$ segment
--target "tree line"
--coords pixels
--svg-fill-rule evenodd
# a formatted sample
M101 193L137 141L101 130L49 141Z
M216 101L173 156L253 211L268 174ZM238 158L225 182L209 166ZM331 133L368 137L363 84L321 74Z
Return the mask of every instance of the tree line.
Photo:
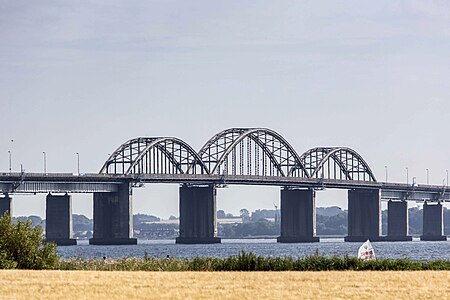
M269 237L279 236L280 231L280 211L272 209L259 209L251 212L244 208L240 210L240 215L236 216L222 210L218 210L217 217L219 221L218 228L218 236L225 238ZM133 218L134 235L139 238L146 239L171 239L177 237L179 233L177 222L162 223L160 218L152 215L140 214L135 214ZM348 212L335 206L330 207L319 207L316 211L316 235L321 236L345 236L347 233L347 224ZM73 229L75 238L84 239L91 238L93 230L93 220L83 215L73 214ZM423 216L423 210L416 207L409 209L409 231L411 235L417 236L422 234ZM444 208L444 233L450 236L450 210ZM45 229L45 221L37 216L30 216L29 219L33 226L40 226ZM382 234L387 235L387 212L385 209L382 213ZM28 217L19 217L14 219L25 221ZM227 223L219 222L224 219L229 219ZM176 220L176 217L171 216L170 220Z

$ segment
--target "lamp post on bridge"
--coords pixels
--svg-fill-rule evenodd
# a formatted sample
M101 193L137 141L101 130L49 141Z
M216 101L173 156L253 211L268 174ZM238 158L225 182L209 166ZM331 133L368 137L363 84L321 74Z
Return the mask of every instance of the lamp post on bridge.
M80 156L78 152L76 153L77 157L77 167L78 175L80 175Z
M410 168L406 167L406 178L407 176L406 181L407 185L409 185L409 169Z
M385 181L387 184L388 178L388 168L385 164Z
M47 174L46 163L46 153L47 152L43 151L43 155L44 169L44 174L46 175Z
M426 171L427 175L427 185L429 185L429 170L427 167Z
M449 171L447 168L446 173L446 185L448 188L449 182Z
M14 141L13 139L9 140L11 141L11 150L8 150L9 158L9 172L11 176L12 173L12 146Z
M11 152L12 151L8 150L9 158L9 172L10 176L12 172L12 163Z

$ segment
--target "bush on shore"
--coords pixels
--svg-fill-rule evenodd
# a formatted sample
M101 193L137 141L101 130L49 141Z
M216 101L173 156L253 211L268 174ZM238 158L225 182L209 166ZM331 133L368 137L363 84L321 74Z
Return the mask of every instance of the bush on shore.
M297 259L290 257L265 257L257 256L253 253L248 253L242 252L238 255L225 258L197 257L192 259L172 258L152 258L147 256L143 258L129 258L109 260L86 260L81 258L77 258L66 260L61 260L57 268L64 270L88 270L121 271L339 271L352 270L356 271L373 270L386 271L415 270L450 270L450 261L414 261L405 259L364 261L354 257L325 257L317 255Z
M0 269L50 269L55 268L58 264L59 258L56 251L56 245L52 243L46 243L42 228L39 226L33 228L30 219L25 222L19 220L16 224L13 222L9 215L6 214L0 218Z

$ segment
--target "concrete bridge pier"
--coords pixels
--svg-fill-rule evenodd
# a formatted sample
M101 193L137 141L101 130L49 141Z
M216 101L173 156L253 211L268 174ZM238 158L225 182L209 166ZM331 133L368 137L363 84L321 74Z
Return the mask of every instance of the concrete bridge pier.
M12 199L7 192L2 196L0 196L0 217L7 213L11 216L12 216Z
M394 201L390 200L388 203L388 211L387 236L384 238L388 241L412 241L412 237L408 235L409 233L408 210L408 205L407 201Z
M67 194L63 195L53 195L49 193L46 198L46 242L53 242L59 245L76 245L76 241L73 237L72 214L72 205L71 196Z
M179 237L176 238L176 243L183 244L203 244L220 243L221 239L217 237L216 201L216 189L213 185L205 186L192 186L182 185L179 189L179 206L180 214Z
M420 238L420 240L425 241L446 241L448 237L443 234L443 208L442 203L438 202L437 204L432 204L425 202L423 206L423 234Z
M133 237L132 197L132 191L129 183L124 183L119 186L119 190L117 192L105 193L94 193L93 200L94 229L93 236L89 241L90 244L97 245L122 245L137 244L137 239Z
M380 190L378 189L355 189L348 191L348 236L345 237L345 241L352 242L363 242L369 239L371 241L381 241L382 239L381 235Z
M319 242L319 238L315 236L316 226L315 197L315 191L312 189L295 189L283 188L281 191L281 234L276 240L281 243L294 243Z

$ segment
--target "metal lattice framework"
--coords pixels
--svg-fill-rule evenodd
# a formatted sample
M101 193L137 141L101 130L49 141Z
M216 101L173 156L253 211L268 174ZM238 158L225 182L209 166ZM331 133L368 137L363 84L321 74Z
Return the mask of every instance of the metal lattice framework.
M375 176L368 165L358 153L352 149L344 147L320 147L311 149L301 155L301 160L311 176L313 178L337 179L344 180L371 181L376 182Z
M302 162L299 156L288 142L279 134L269 129L259 128L233 128L222 131L211 138L202 148L199 152L199 155L212 174L241 175L278 176L287 176L310 177Z
M141 137L130 140L120 146L109 158L102 167L100 173L113 174L198 174L279 177L321 178L326 179L376 182L375 176L368 165L360 155L352 149L344 147L321 147L311 149L299 156L289 143L280 135L272 130L264 128L231 128L214 135L201 149L198 153L182 140L171 137Z
M128 141L120 146L109 158L102 167L100 173L117 174L209 174L208 168L204 164L195 150L194 150L186 143L180 139L169 137L156 137L152 138L140 137Z

